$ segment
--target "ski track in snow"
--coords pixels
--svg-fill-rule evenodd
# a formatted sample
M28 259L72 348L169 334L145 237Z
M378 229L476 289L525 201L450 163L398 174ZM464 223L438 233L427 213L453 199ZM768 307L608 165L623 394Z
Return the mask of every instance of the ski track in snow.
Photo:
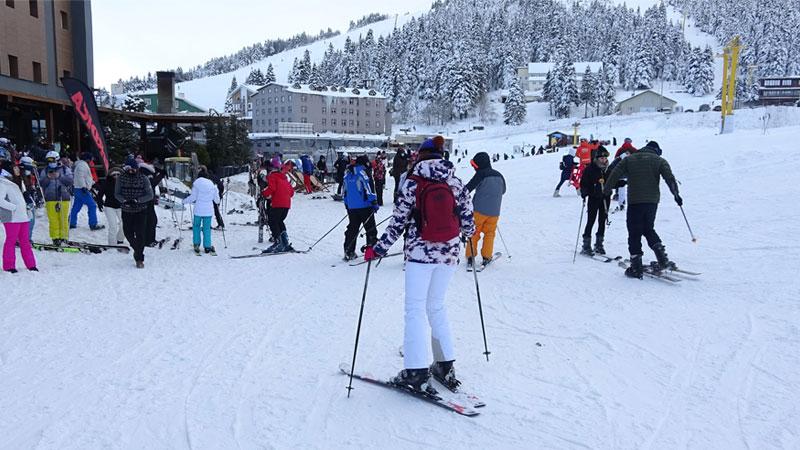
M683 218L663 184L656 229L678 264L704 273L696 281L686 280L675 285L626 279L614 262L606 264L580 257L571 262L581 199L564 186L561 198L552 198L560 154L497 162L509 185L499 225L509 249L497 238L494 249L513 254L478 274L490 359L485 361L473 276L461 266L454 276L446 301L456 344L458 374L466 387L488 403L477 418L466 418L431 407L399 393L354 380L350 399L337 365L351 359L366 266L351 267L340 260L344 223L308 253L231 261L227 256L251 252L258 228L234 225L255 219L255 211L226 216L228 249L222 248L222 233L212 232L220 256L192 256L189 231L180 251L146 249L146 270L134 270L131 256L110 252L99 255L36 253L42 273L0 274L0 449L177 448L358 448L382 446L409 448L460 448L464 446L508 448L797 448L800 443L800 380L800 288L795 273L800 259L790 237L796 234L798 214L790 203L800 192L791 172L800 151L790 145L800 127L772 128L767 135L741 120L736 134L716 136L706 128L669 126L645 116L612 128L618 139L629 134L639 146L645 136L659 141L680 182L687 215L699 241L691 244ZM387 378L403 366L396 349L402 342L403 260L394 257L371 269L356 368ZM341 203L297 196L286 223L293 243L303 250L345 214ZM506 127L457 142L458 147L511 153ZM624 214L615 214L605 236L608 254L627 256ZM104 241L106 232L89 233L83 211L75 240ZM160 236L177 236L169 211L161 210ZM244 195L232 193L228 210L249 202ZM46 217L38 217L35 238L46 238ZM459 165L462 179L472 175L465 159Z

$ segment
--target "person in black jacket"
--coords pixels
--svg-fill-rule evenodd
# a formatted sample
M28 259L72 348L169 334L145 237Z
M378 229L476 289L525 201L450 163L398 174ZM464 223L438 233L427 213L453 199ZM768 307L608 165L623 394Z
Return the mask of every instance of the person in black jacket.
M560 182L557 185L554 192L553 197L560 197L560 188L564 182L570 180L574 165L575 152L572 148L568 153L563 156L560 164L561 174Z
M604 184L608 174L608 160L609 152L601 145L595 152L593 163L587 166L583 173L580 184L581 195L584 200L588 199L588 208L587 221L583 236L583 244L581 254L592 256L595 252L602 255L606 253L603 246L605 228L610 200L610 194L604 194ZM598 225L594 250L591 246L591 232L597 219Z
M336 182L338 183L337 190L336 194L340 196L343 185L345 171L350 164L350 160L347 152L343 152L334 164L334 168L336 169Z
M114 167L110 169L108 174L101 186L101 190L99 194L99 198L103 206L103 211L107 219L108 233L108 245L123 245L125 240L122 224L122 216L121 205L115 196L115 189L117 180L123 171L118 167Z
M398 194L401 179L408 169L409 156L405 149L400 148L395 155L393 159L392 169L391 169L390 173L395 180L395 186L393 192L393 201L396 201Z
M136 268L144 268L144 248L147 243L145 239L147 223L147 213L148 205L153 201L153 190L151 184L144 173L140 171L137 159L130 155L125 162L122 173L117 180L114 193L116 200L121 204L123 228L125 236L133 249Z
M224 196L224 191L225 189L224 184L222 181L214 172L206 170L207 178L213 182L217 188L219 193L220 199L220 203L218 204L212 202L214 208L214 212L217 224L216 229L224 230L225 226L224 221L220 212L220 206L222 203L222 199Z

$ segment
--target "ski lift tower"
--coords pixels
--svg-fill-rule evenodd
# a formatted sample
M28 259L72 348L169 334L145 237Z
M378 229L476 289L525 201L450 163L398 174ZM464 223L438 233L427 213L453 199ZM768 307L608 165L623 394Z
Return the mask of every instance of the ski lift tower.
M721 93L721 134L728 133L733 131L733 108L734 110L736 76L738 67L739 53L742 47L739 35L733 37L723 51L723 81Z

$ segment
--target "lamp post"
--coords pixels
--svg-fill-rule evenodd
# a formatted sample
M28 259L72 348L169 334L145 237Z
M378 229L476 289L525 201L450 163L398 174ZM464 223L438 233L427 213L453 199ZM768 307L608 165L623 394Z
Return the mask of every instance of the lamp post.
M572 124L573 128L573 145L577 145L578 137L578 129L580 125L581 125L579 121L576 121L576 122Z

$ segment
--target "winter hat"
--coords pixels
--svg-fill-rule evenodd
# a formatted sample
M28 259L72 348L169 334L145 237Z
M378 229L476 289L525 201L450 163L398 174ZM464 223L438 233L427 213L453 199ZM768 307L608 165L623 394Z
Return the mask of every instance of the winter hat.
M119 167L117 166L113 166L109 171L108 175L111 176L120 175L122 171L123 170Z
M436 146L433 139L426 139L420 146L418 150L420 160L442 158L441 150Z
M438 150L443 150L445 144L445 140L443 136L439 135L436 136L431 139Z
M365 167L368 167L370 163L368 157L365 155L361 155L357 157L355 162L357 165L361 165Z
M425 139L421 144L418 149L419 152L426 151L436 151L437 147L433 140L433 139L428 138L430 139Z
M128 155L123 165L123 170L134 170L138 169L139 165L139 164L136 159L133 155Z
M659 145L656 141L649 141L645 146L655 151L655 153L659 155L659 157L662 153L662 151Z
M13 178L13 175L4 169L0 169L0 176L3 177L10 179Z
M487 168L491 168L491 163L490 156L485 152L479 152L474 156L470 162L473 168L477 170Z
M273 158L270 163L271 167L274 169L280 169L281 167L281 163L279 159L277 158Z
M597 150L595 152L595 159L602 157L606 157L606 159L609 155L609 153L607 150L604 146L599 146Z
M81 152L80 159L86 161L90 161L93 157L91 153L87 151L82 153Z

